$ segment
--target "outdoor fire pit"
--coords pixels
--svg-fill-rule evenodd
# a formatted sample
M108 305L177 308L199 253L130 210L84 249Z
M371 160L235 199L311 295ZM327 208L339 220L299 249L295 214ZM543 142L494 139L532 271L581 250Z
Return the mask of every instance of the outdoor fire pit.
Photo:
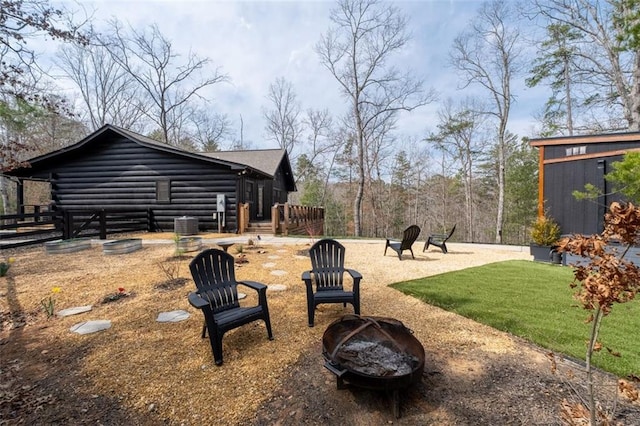
M354 315L346 315L329 325L323 336L323 354L325 358L325 367L337 376L337 389L343 389L346 382L354 386L376 390L384 390L391 394L395 418L400 418L400 391L419 381L423 375L425 356L423 346L403 323L395 319L379 317L369 317Z

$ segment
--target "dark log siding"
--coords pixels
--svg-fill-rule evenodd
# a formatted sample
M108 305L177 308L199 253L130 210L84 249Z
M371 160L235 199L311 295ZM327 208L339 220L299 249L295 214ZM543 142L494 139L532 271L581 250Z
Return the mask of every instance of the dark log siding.
M189 216L198 218L200 230L217 229L217 224L213 222L212 214L216 208L216 194L223 193L227 196L226 230L234 230L236 226L236 189L237 173L226 166L172 154L149 148L119 136L112 138L103 138L87 147L69 153L67 157L57 159L56 163L43 167L37 178L52 178L52 199L56 206L67 209L105 208L112 209L137 208L152 208L157 222L164 231L172 231L175 217ZM158 180L170 180L170 202L156 201L156 184Z

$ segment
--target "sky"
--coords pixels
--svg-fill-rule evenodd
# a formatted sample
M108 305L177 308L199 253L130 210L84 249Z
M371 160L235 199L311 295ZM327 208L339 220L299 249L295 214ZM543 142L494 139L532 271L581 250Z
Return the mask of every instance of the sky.
M244 140L254 149L275 148L276 144L266 138L263 108L271 106L266 98L271 84L281 77L290 82L302 109L327 109L335 115L343 114L348 104L341 96L337 82L321 64L314 47L330 26L329 14L336 2L325 0L272 1L268 0L181 0L106 0L92 1L78 0L79 5L92 13L96 21L106 21L114 16L138 29L156 23L164 36L170 40L177 51L185 55L190 51L201 57L210 58L212 67L217 67L229 77L229 82L215 85L207 94L217 112L227 114L235 130L235 139L239 139L241 116ZM412 35L411 41L394 59L399 69L411 71L418 79L424 80L425 89L434 88L439 94L440 99L465 97L471 90L458 90L456 72L448 66L448 56L454 39L469 24L481 2L471 1L414 0L393 2L409 17L409 31ZM519 87L509 130L522 136L531 136L534 115L545 101L542 91ZM436 128L439 103L433 103L410 113L403 113L398 123L398 132L407 138L421 139Z

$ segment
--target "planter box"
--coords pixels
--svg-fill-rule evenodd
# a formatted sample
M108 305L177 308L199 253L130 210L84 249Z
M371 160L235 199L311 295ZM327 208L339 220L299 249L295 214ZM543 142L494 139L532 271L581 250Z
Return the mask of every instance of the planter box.
M138 238L134 238L132 239L125 239L108 242L103 244L103 253L108 255L113 254L123 254L132 252L138 250L142 248L142 239Z
M568 253L564 253L563 258L563 265L568 266L574 265L578 266L582 263L586 264L590 260L586 257L580 256L574 254ZM634 246L629 249L624 259L630 261L636 265L636 266L640 266L640 247ZM619 244L610 244L610 246L616 248L619 255L625 248Z
M188 252L199 251L202 246L202 237L182 237L178 240L177 249L184 252Z
M531 243L530 246L530 254L534 257L534 261L549 263L557 264L561 264L563 256L561 254L554 251L552 246L541 246Z
M47 254L58 254L71 253L87 249L91 247L91 240L86 238L77 238L79 239L59 240L46 242L44 245Z

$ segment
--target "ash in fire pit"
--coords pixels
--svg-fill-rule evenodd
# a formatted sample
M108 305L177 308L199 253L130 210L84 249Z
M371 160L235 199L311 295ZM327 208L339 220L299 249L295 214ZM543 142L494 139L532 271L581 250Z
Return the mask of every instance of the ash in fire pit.
M379 317L367 317L356 315L346 315L331 324L325 331L323 338L323 353L326 361L324 366L337 377L337 389L344 389L345 383L360 387L391 392L393 400L393 411L396 418L400 418L400 391L421 379L425 358L424 349L419 341L413 336L412 332L396 319Z
M342 345L336 355L342 365L355 371L372 376L403 376L411 373L419 362L417 357L390 348L379 342L359 340L354 339Z

